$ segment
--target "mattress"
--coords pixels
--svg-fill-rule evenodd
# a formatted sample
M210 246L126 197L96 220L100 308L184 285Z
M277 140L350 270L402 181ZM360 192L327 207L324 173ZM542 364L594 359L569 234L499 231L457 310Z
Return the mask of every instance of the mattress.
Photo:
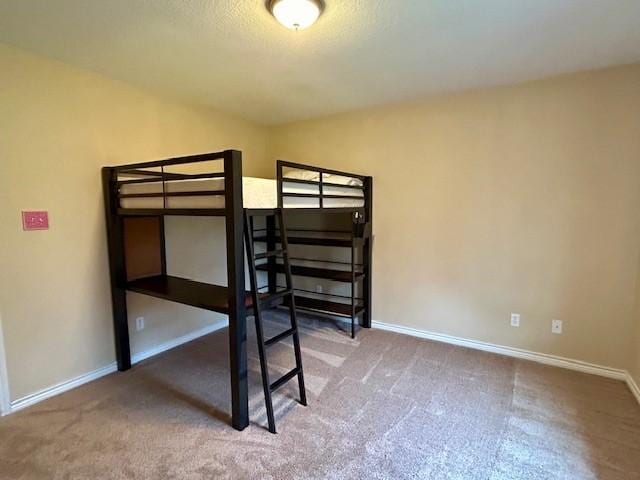
M123 198L119 201L121 208L136 209L163 209L224 208L225 204L224 196L200 195L196 196L167 196L165 207L163 197L145 197ZM260 208L277 208L277 180L252 177L243 177L243 208L261 209ZM364 206L363 192L359 189L349 188L351 179L344 177L347 181L337 177L332 179L330 183L347 186L323 186L323 195L335 195L348 196L354 198L323 199L323 208L351 208ZM166 193L179 193L224 190L224 178L210 178L208 179L195 179L165 182ZM121 185L120 194L137 194L162 193L162 182L151 182L147 183L134 183ZM319 208L319 199L311 197L297 197L283 196L283 204L284 208ZM319 185L288 182L283 178L283 193L319 194ZM325 175L322 180L329 182Z

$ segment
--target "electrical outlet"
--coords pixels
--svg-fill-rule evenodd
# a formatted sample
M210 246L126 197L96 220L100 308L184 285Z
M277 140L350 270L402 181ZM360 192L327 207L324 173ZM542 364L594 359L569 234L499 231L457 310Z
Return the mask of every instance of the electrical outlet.
M552 333L557 334L562 334L563 328L563 321L561 320L554 320L556 319L552 320Z
M136 320L136 330L139 331L143 330L145 326L144 323L145 320L144 317L137 317Z
M511 314L511 319L510 323L512 327L519 327L520 325L520 314L514 313Z
M323 289L322 285L316 285L316 292L319 293L323 293Z

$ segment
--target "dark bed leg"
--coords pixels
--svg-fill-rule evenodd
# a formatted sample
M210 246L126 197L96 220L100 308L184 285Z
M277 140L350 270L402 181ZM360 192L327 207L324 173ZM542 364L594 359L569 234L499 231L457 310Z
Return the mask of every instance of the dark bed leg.
M239 431L247 427L249 423L248 406L248 393L246 335L244 257L242 179L242 165L241 152L232 150L224 151L225 193L227 260L229 320L229 341L232 411L232 426Z
M363 296L365 308L362 321L362 326L366 328L371 328L372 322L372 247L373 240L372 219L372 210L373 194L372 189L373 177L367 177L364 182L365 210L366 221L370 224L371 229L371 233L364 243L363 252L363 260L365 277L363 281Z
M109 262L115 345L117 365L120 372L131 368L131 360L126 301L126 271L124 255L123 219L117 215L118 201L115 189L117 177L114 169L104 167L102 171L103 190L105 207Z

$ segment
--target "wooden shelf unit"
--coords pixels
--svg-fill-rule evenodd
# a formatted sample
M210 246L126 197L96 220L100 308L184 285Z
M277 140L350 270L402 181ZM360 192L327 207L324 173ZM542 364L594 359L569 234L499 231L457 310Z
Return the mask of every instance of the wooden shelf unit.
M294 277L316 278L350 285L350 295L345 298L348 303L333 300L343 296L337 295L307 292L301 289L296 290L296 307L313 312L352 319L352 336L355 335L355 326L356 321L365 326L369 326L368 316L371 309L365 306L369 304L370 275L366 272L370 271L370 259L365 258L370 251L371 229L361 214L355 210L350 212L352 225L350 229L334 231L301 229L296 231L296 235L288 237L288 244L316 247L326 247L351 249L351 262L337 262L319 258L313 254L305 254L303 258L292 258L299 261L317 263L319 266L291 265L291 272ZM280 242L279 234L272 226L253 232L254 242L263 242L268 250L275 250ZM273 258L267 262L257 266L256 270L268 273L270 289L275 285L276 275L285 273L284 265ZM362 248L363 264L356 263L356 253ZM362 284L363 298L356 298L356 288ZM344 267L336 267L340 263Z

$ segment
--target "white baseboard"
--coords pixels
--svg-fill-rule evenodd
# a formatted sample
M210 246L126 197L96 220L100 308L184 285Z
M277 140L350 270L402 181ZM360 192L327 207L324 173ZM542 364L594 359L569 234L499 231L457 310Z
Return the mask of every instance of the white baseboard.
M11 402L10 407L10 414L40 402L46 399L57 395L109 374L115 372L117 368L116 362L112 362L111 364L90 372L84 374L69 380L67 380L25 396Z
M81 375L72 379L67 380L25 396L10 403L7 413L13 413L20 410L67 391L117 371L117 365L115 361L108 365L87 373ZM228 321L225 320L163 343L148 350L132 355L132 364L138 363L146 359L213 332L222 329L228 325Z
M2 325L2 319L0 316L0 416L3 416L11 412L10 401L10 395L6 362L6 355L4 345L4 341Z
M628 381L629 376L627 371L558 356L535 352L473 340L397 325L375 321L371 323L375 328L451 344L489 352L532 361L544 364L601 376L624 381Z
M228 326L228 320L223 320L182 336L163 343L157 346L142 352L137 353L132 355L132 363L134 364L186 343L208 334L212 333Z
M568 358L509 347L478 341L397 325L377 321L373 321L371 325L375 328L451 344L532 361L548 365L606 377L625 382L640 405L640 388L630 373L625 370L612 368Z
M640 402L640 388L633 378L630 373L627 373L627 379L626 377L627 384L638 402L639 404Z

